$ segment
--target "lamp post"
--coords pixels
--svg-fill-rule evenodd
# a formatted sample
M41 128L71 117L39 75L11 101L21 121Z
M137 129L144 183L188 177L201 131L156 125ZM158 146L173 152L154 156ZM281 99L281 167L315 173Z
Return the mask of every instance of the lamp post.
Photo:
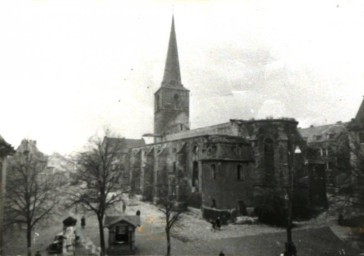
M289 174L288 195L288 209L287 220L287 230L286 228L287 234L287 241L285 245L285 249L284 256L296 256L297 251L295 246L292 240L292 211L293 191L295 167L295 155L301 154L302 152L301 150L297 145L292 156L292 163L289 169Z

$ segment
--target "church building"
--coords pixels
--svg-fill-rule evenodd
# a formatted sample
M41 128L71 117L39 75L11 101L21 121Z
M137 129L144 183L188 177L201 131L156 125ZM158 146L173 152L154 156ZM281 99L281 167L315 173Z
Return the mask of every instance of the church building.
M154 143L132 148L129 152L129 176L131 187L133 192L142 196L143 200L156 202L167 193L176 196L179 203L201 209L203 213L212 212L226 219L245 213L247 208L255 208L271 189L280 190L284 196L290 177L290 170L295 170L295 181L299 182L307 175L303 163L303 157L294 154L298 151L304 153L306 144L298 132L296 120L288 118L276 119L250 120L231 119L224 123L191 130L189 116L190 91L182 84L174 19L173 17L163 79L160 87L154 94L154 132L147 136L154 136ZM307 184L301 183L300 187L307 190Z

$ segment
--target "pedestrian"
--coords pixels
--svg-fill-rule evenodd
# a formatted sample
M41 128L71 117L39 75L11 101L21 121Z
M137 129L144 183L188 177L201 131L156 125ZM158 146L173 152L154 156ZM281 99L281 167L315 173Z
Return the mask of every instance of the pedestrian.
M225 256L224 252L222 251L220 251L219 256Z
M217 217L216 222L215 220L216 228L220 230L221 226L220 217Z
M212 220L212 221L209 222L212 224L212 231L215 231L216 225L215 221Z
M140 216L141 213L140 210L137 210L136 213L137 216Z
M84 216L82 216L81 221L81 226L84 230L86 223L86 221Z
M216 208L216 203L215 199L212 199L211 209L212 208Z
M126 210L126 202L124 201L122 201L123 205L122 206L122 210L124 214Z

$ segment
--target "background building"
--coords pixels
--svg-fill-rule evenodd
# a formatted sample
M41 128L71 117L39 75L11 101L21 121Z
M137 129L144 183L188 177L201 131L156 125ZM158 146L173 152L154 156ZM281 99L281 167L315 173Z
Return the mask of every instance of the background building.
M0 231L1 229L0 236L0 255L2 254L3 246L3 237L4 209L4 205L6 182L6 160L7 156L13 154L14 150L11 145L6 142L0 134Z

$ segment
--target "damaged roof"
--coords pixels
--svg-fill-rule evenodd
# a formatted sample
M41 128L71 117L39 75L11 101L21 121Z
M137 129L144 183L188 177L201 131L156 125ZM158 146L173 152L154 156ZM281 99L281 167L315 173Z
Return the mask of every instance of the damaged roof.
M119 148L122 153L127 153L130 148L132 148L141 147L145 145L145 143L144 139L135 139L119 138L105 137L104 140L105 141L107 140L110 144L111 142L111 146Z
M306 128L298 128L298 130L300 134L308 143L317 142L327 141L328 139L332 139L334 138L330 138L326 135L333 135L335 139L335 137L340 134L347 131L347 127L348 123L338 123L334 124L318 126L313 126Z

